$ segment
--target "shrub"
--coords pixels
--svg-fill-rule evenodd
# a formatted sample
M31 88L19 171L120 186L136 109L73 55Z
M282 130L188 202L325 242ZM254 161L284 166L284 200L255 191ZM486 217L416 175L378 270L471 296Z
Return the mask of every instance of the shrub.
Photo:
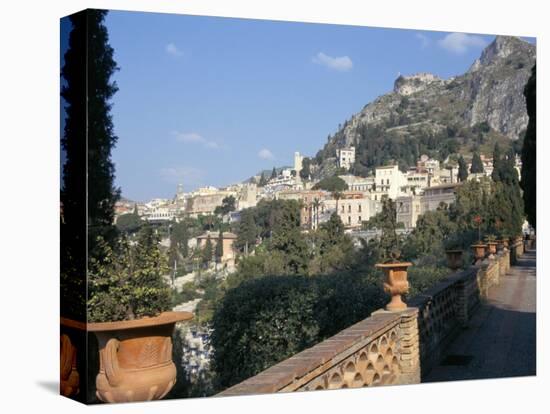
M155 234L150 226L145 226L140 232L136 244L131 246L127 239L121 238L114 248L99 236L97 242L97 249L103 253L95 258L90 258L89 275L89 285L88 316L90 321L99 322L135 319L147 316L154 316L171 308L171 291L162 276L167 273L166 259L159 246L159 236Z
M346 273L342 273L312 277L300 276L271 276L245 281L237 287L228 291L214 313L213 322L214 369L217 373L220 387L225 388L256 374L281 361L311 346L368 316L373 311L383 306L387 298L381 287L381 273L375 272L366 276Z
M300 276L268 276L263 278L243 282L238 288L228 291L214 315L212 340L215 351L213 365L218 377L219 386L226 387L235 384L312 345L318 337L319 328L314 316L314 307L317 294L306 277Z

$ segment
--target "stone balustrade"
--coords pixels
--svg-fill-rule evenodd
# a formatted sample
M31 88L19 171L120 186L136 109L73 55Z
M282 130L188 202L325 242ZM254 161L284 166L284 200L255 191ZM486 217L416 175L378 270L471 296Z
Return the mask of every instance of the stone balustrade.
M377 311L367 318L310 348L303 351L224 391L218 395L236 395L300 391L417 383L421 382L421 377L440 361L445 348L468 322L477 306L491 287L499 283L500 277L509 271L512 255L516 256L523 254L523 245L514 244L510 250L506 249L476 265L455 273L425 292L409 300L407 309L399 312Z

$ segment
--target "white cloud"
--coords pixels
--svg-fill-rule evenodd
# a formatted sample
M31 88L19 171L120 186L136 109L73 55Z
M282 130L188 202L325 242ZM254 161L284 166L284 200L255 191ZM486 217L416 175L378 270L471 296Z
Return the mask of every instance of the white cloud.
M439 40L438 42L441 47L453 53L459 54L463 54L471 47L482 47L486 46L487 42L481 37L476 35L472 35L463 33L449 33L444 38Z
M183 55L183 53L174 43L170 43L165 46L165 52L174 57L179 57Z
M421 33L416 33L416 38L420 40L421 42L421 46L423 49L429 46L431 42L430 38L425 35Z
M175 137L178 142L202 144L205 148L217 150L222 148L221 145L214 141L209 140L205 138L199 134L195 132L184 133L177 131L173 131L172 133Z
M275 158L274 154L268 149L264 148L258 152L258 157L265 160L271 160Z
M345 72L351 70L353 66L353 62L348 56L336 57L332 57L320 51L317 55L312 58L312 62L326 67L333 70Z
M204 171L193 167L169 167L160 169L160 176L166 181L172 183L184 183L189 186L198 185L202 185L204 175L205 175Z

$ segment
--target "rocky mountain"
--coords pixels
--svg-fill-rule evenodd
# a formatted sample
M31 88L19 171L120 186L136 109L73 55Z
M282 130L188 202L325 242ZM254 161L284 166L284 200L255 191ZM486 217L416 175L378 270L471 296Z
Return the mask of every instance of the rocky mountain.
M353 172L363 175L376 166L391 162L397 162L404 168L413 165L417 156L426 153L442 160L450 155L461 152L469 153L473 151L488 152L497 141L508 147L523 136L528 121L523 90L535 61L535 46L516 37L497 36L466 73L446 80L429 73L422 73L397 77L392 91L377 98L347 120L335 134L329 137L328 142L315 158L317 176L330 175L335 168L335 153L337 148L356 146L356 164Z

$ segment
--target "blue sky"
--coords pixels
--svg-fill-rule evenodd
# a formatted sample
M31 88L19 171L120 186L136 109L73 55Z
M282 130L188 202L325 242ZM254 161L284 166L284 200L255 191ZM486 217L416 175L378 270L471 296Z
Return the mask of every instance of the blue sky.
M455 34L436 32L238 19L132 12L111 11L106 21L119 70L114 77L120 89L113 99L113 118L119 141L113 152L118 185L122 187L123 196L136 200L173 196L177 183L182 182L186 192L203 185L221 186L244 180L262 169L291 164L295 150L312 157L344 121L376 97L391 90L397 75L427 71L445 78L465 72L494 36Z

